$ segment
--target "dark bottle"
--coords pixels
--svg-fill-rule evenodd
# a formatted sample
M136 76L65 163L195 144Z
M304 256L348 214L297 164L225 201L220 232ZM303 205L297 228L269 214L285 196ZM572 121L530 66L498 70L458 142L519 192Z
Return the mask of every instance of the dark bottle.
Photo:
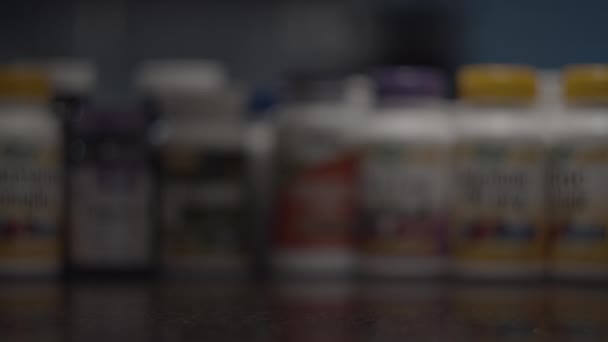
M156 191L153 163L154 151L148 140L149 116L141 109L120 111L91 109L82 109L78 114L71 115L66 126L67 131L67 184L68 201L67 212L67 271L70 276L138 278L151 276L155 273L157 262L155 205Z

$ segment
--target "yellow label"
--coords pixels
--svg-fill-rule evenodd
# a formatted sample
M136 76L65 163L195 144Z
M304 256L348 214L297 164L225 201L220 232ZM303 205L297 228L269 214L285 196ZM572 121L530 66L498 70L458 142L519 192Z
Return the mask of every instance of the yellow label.
M549 200L551 236L552 246L551 252L553 260L559 263L584 263L589 266L594 265L608 265L608 212L605 207L608 202L608 142L570 142L556 145L551 151L548 195Z
M0 263L39 262L47 264L51 262L59 262L59 226L62 204L61 167L61 154L57 146L49 146L38 144L13 141L0 141Z
M453 208L451 224L451 241L455 258L468 259L504 261L529 261L540 260L544 253L547 234L544 211L544 170L546 153L542 145L537 142L511 142L480 141L458 143L454 149Z

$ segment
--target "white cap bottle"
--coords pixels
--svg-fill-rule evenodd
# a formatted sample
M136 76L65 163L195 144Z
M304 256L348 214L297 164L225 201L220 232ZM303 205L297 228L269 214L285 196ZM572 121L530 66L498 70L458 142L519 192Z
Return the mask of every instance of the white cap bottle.
M280 111L278 141L279 177L277 189L277 221L274 227L272 261L275 271L282 275L327 276L342 276L354 273L356 258L355 242L356 224L358 219L356 201L357 192L356 183L359 131L361 120L368 109L357 100L364 83L357 77L345 81L313 82L305 100L288 102Z
M218 62L203 60L162 60L146 62L138 69L135 80L140 92L153 100L162 117L159 133L160 163L160 178L162 254L163 268L169 273L189 276L224 275L242 275L249 271L252 262L249 232L246 228L246 159L243 144L244 127L243 123L244 111L242 94L231 85L224 69Z

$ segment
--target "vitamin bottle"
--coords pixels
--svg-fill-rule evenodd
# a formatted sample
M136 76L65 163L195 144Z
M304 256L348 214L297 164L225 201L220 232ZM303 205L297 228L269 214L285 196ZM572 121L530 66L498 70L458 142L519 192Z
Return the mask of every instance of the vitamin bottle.
M356 257L355 248L355 237L357 218L356 193L359 129L360 120L367 109L359 102L366 96L359 92L364 86L357 78L346 81L311 81L301 95L292 99L282 108L279 119L278 146L279 177L277 188L276 224L274 228L272 265L280 275L330 276L351 274L354 270Z
M608 278L608 212L605 207L608 202L608 122L608 65L573 65L565 68L562 75L565 102L564 114L551 122L551 141L548 190L551 245L550 271L555 277L572 278Z
M137 77L138 86L143 95L151 98L161 116L158 134L160 177L160 217L162 244L162 261L164 269L170 274L191 276L240 275L249 272L252 262L249 230L245 218L247 207L245 154L243 146L244 131L242 94L231 85L223 67L214 61L151 61L142 66Z
M457 73L457 84L459 100L454 126L456 137L453 153L453 185L451 232L453 270L457 276L468 276L484 278L508 278L537 277L542 274L547 232L544 214L544 194L546 154L539 115L535 109L536 81L534 69L528 66L512 65L473 65L464 67Z
M60 224L62 211L62 151L60 123L50 110L51 91L49 81L44 72L33 68L17 67L0 67L0 199L2 203L0 207L0 275L18 275L30 276L57 275L61 264Z
M363 126L364 142L360 168L361 204L362 209L360 225L361 241L360 270L362 274L374 276L438 276L444 271L446 258L447 189L449 154L451 136L442 98L445 92L445 83L441 73L437 70L428 68L401 67L376 71L377 107L367 119L367 124Z
M83 109L69 116L67 131L66 165L68 202L67 209L67 272L70 277L147 277L152 275L158 265L156 216L156 181L153 167L154 153L149 141L149 120L145 112L139 108L113 109L104 109L96 106Z

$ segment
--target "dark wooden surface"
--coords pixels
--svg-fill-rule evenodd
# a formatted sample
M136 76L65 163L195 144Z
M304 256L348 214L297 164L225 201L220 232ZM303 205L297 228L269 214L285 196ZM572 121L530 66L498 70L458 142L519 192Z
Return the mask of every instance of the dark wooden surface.
M398 282L296 281L264 284L241 281L196 280L146 283L57 283L42 281L0 282L0 341L83 341L87 342L144 341L451 341L608 341L608 289L603 286L539 284L485 284Z

